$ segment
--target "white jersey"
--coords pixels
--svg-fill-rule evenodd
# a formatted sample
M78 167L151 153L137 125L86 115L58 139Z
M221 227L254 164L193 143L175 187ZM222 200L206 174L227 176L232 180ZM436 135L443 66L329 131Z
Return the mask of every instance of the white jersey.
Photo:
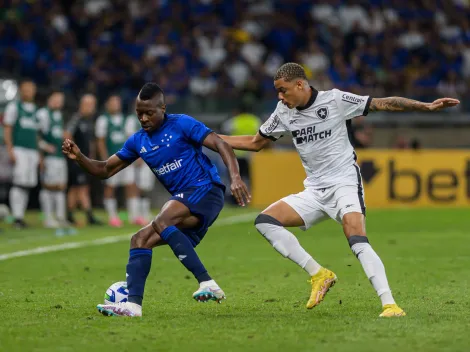
M367 96L360 96L334 89L326 91L313 91L312 97L306 107L302 109L290 109L280 102L270 117L261 127L259 132L264 137L276 140L286 133L291 134L293 142L299 154L307 176L304 182L304 187L317 189L326 188L339 184L345 184L356 185L361 182L359 168L356 162L356 155L349 139L349 120L358 116L367 115L371 99Z

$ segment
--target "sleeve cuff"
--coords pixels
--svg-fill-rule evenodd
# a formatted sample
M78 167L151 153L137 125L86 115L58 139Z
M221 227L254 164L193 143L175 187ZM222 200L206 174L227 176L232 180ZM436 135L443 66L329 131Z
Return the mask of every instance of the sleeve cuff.
M372 97L369 97L367 101L364 109L363 116L367 116L369 112L369 108L371 103Z
M199 143L200 144L202 145L204 141L207 137L207 136L213 132L211 129L208 129L203 135L200 140Z
M265 134L261 131L261 130L260 128L259 133L263 138L270 139L272 141L277 141L277 139L275 137L271 136L269 136Z
M130 163L134 162L137 159L133 157L129 157L129 158L124 156L121 152L117 152L115 155L120 159L123 161Z

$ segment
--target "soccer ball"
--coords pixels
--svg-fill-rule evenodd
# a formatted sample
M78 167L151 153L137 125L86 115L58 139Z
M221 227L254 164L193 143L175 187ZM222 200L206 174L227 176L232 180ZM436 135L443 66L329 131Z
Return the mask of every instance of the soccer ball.
M116 282L109 287L104 296L104 300L105 304L124 302L127 302L128 296L127 282Z

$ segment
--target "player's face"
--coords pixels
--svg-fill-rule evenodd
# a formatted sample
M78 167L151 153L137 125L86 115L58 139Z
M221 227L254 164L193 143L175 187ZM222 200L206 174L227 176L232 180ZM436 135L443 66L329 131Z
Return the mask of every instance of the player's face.
M160 127L163 122L166 109L166 106L161 95L158 95L153 98L148 100L140 100L138 96L136 102L136 113L142 128L148 133L150 133L156 130Z
M79 111L80 109L80 114L84 117L90 117L95 113L96 109L96 98L92 95L86 95L84 96L83 96L80 102L80 106Z
M49 108L53 110L60 110L63 108L64 102L64 94L60 92L56 92L51 95L49 99Z
M291 109L301 105L303 100L303 82L300 80L294 80L289 82L282 78L274 81L274 85L278 93L278 99L286 106Z
M113 96L109 98L107 105L108 112L111 114L115 114L120 112L121 110L121 99L117 96Z
M36 87L35 83L28 81L23 83L22 83L20 88L20 92L22 100L30 102L34 101L34 98L36 94Z

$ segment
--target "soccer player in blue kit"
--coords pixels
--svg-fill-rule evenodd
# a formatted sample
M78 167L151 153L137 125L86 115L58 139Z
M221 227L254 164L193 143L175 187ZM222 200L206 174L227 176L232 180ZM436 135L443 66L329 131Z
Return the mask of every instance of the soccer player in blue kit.
M251 195L240 177L238 163L231 147L216 134L202 123L187 115L179 114L167 114L163 90L156 83L146 83L142 88L136 100L136 113L142 128L127 140L121 150L105 161L92 160L83 155L73 141L66 139L63 144L63 152L89 173L103 179L109 178L129 165L140 157L152 170L155 175L172 196L152 222L132 236L129 259L126 269L127 283L129 294L127 303L100 304L96 307L105 316L142 316L142 302L145 283L150 270L152 257L152 248L164 244L168 244L178 259L192 273L199 283L199 289L192 295L199 303L211 300L219 302L226 297L224 292L209 275L194 249L202 239L223 208L225 187L222 183L216 168L202 151L202 146L206 146L220 154L229 171L231 180L231 190L239 205L243 206L250 201Z

